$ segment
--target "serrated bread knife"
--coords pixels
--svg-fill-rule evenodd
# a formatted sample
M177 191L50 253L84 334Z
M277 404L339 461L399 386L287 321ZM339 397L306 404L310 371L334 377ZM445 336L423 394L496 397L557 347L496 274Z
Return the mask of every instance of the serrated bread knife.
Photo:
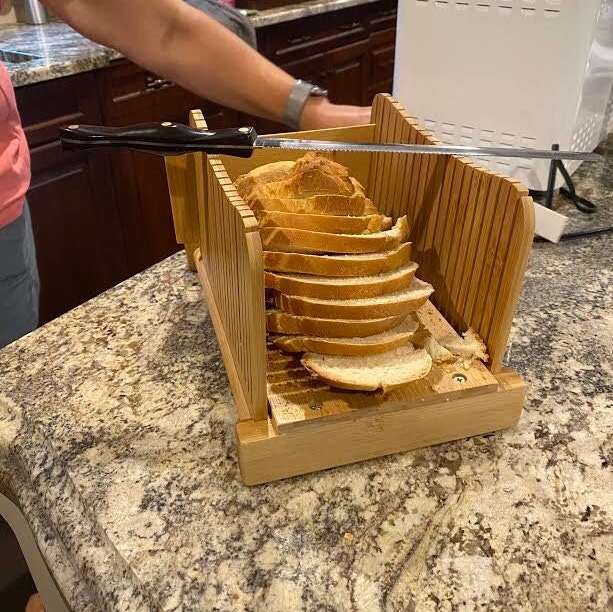
M250 157L255 149L272 148L329 152L333 151L386 153L451 155L489 157L507 157L596 161L601 159L601 155L591 152L548 150L539 150L524 148L458 146L454 145L431 145L334 141L260 137L252 127L230 128L215 130L202 130L171 122L163 122L114 128L88 125L71 125L60 130L60 136L63 147L68 150L82 150L98 148L119 148L163 155L180 155L188 153L203 152L210 154L222 154L246 158Z

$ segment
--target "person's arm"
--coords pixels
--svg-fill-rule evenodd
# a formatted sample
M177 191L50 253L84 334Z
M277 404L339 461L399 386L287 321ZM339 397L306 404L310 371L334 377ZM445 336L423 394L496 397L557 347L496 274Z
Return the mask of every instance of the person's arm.
M244 112L281 122L286 102L295 80L211 18L180 0L40 0L75 29L90 39L115 49L139 65L174 82L204 98ZM308 99L301 117L301 130L364 123L369 122L369 108L335 105L324 99Z

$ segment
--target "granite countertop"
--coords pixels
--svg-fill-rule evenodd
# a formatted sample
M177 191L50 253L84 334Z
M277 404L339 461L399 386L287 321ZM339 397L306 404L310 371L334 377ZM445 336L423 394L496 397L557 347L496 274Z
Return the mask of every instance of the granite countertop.
M613 390L611 382L613 349L613 238L610 234L557 244L535 243L510 341L507 363L519 370L528 384L528 398L517 428L252 488L241 485L232 429L236 416L218 347L197 280L180 254L168 259L0 351L0 490L19 504L65 596L75 610L384 610L553 610L578 611L610 609L613 598ZM579 188L611 213L611 150L607 166L581 167ZM575 213L574 224L584 223L584 216Z
M38 56L38 59L20 64L6 64L14 86L17 87L62 77L107 66L113 60L119 59L123 56L115 51L86 39L63 22L56 21L40 26L21 24L0 25L0 48L25 52ZM371 3L378 0L312 0L307 2L287 5L279 8L260 11L249 18L256 28L359 5Z

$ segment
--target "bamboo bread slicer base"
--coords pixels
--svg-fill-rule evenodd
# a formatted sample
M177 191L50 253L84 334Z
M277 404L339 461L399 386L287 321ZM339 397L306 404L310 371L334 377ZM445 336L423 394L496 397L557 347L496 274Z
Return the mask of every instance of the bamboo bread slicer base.
M411 225L412 259L420 265L418 276L435 286L435 294L415 315L436 339L472 327L485 340L491 358L486 366L476 361L470 367L435 365L428 377L387 393L359 393L333 389L309 375L295 356L286 355L266 343L262 248L255 216L232 187L236 177L266 163L301 157L301 151L257 150L250 159L195 154L166 160L177 239L184 245L201 281L239 415L236 429L241 476L246 484L257 484L511 427L519 421L526 391L519 375L501 365L532 242L534 227L533 203L522 184L482 168L467 159L447 156L337 153L334 159L349 168L382 213L395 218L407 214ZM389 95L379 95L374 100L371 125L290 134L286 136L330 140L437 144ZM205 129L201 111L191 111L190 124Z

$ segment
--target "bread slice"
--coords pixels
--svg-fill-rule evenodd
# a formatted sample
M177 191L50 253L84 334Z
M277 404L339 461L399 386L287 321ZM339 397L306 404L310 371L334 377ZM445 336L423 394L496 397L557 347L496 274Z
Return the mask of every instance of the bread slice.
M296 162L292 161L279 161L259 166L248 173L239 177L234 183L236 189L240 196L245 200L249 197L254 187L260 184L264 184L283 180L287 178L296 166Z
M409 344L378 355L365 356L336 356L313 353L306 353L301 360L302 365L316 375L330 386L345 389L368 391L374 391L380 388L386 391L399 387L428 375L432 366L432 359L424 349L416 349Z
M327 337L301 336L275 336L271 337L274 344L282 350L290 353L311 352L330 355L363 356L382 353L410 343L413 334L418 328L418 323L409 317L399 325L390 330L369 336L336 339Z
M399 245L408 240L409 230L408 220L405 216L398 219L394 227L388 230L371 234L335 234L323 232L315 232L306 230L285 228L264 228L260 230L260 234L264 250L271 251L294 252L310 254L333 253L370 253L396 249Z
M279 274L272 272L265 272L265 288L277 290L282 294L318 298L329 300L366 298L393 292L408 287L413 279L418 267L416 263L410 262L397 269L372 276L360 277L338 278L300 274Z
M462 339L454 335L450 335L440 339L440 344L454 355L470 360L478 359L486 363L489 358L486 345L474 329L470 328L462 334Z
M378 253L360 254L316 255L267 251L263 252L263 262L266 270L281 272L294 272L339 278L361 276L371 276L387 272L398 268L409 262L411 253L411 243L404 243L395 249Z
M305 317L288 314L274 309L266 311L266 326L268 331L282 334L309 335L331 338L350 338L371 336L395 328L406 319L406 315L401 315L371 319L350 320L342 319L332 319Z
M249 197L245 200L252 210L256 211L261 210L288 212L298 214L317 214L339 216L357 216L377 214L378 210L370 200L363 194L359 193L349 196L334 194L319 194L307 197L294 198L265 196L256 186L250 193Z
M365 299L349 299L329 300L282 294L277 292L273 292L272 298L276 307L288 313L304 316L334 319L338 318L346 319L379 318L400 315L407 315L421 307L427 300L434 290L431 285L418 279L414 278L408 287L399 291Z
M392 218L378 214L374 214L358 216L292 213L283 211L257 210L255 214L260 228L273 227L278 227L300 229L312 231L339 234L369 234L390 229L392 225Z
M422 341L417 343L426 350L431 357L434 363L440 363L452 361L456 358L450 351L443 346L432 336L428 335Z

